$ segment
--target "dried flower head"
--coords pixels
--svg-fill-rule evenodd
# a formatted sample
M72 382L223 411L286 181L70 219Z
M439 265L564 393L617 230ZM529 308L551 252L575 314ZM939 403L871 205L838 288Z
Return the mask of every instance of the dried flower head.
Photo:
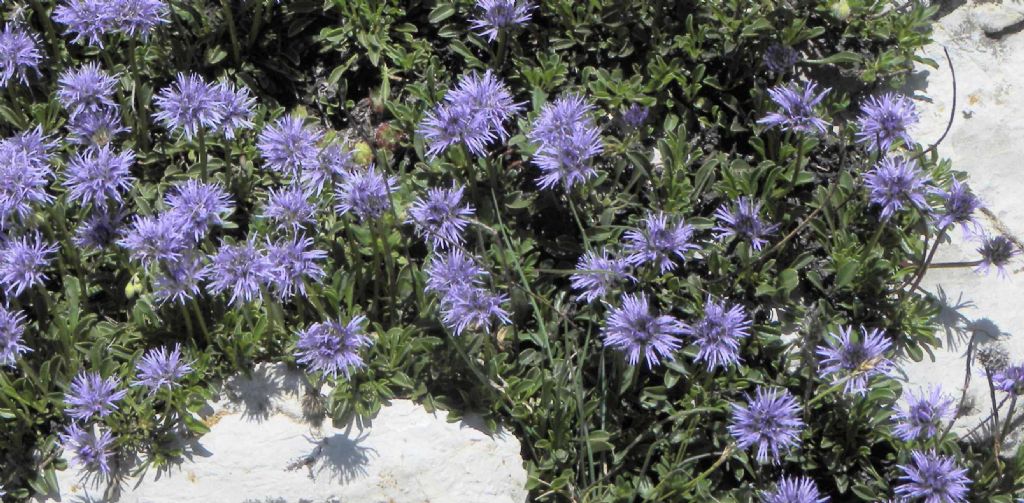
M993 373L1001 371L1009 365L1009 355L1005 347L999 344L990 343L982 345L975 350L975 358L983 370Z
M674 359L673 352L680 347L681 342L677 335L683 333L684 327L675 317L653 313L646 295L642 294L635 295L625 294L622 298L621 306L612 308L607 317L603 332L604 346L620 350L626 353L628 362L632 365L637 365L642 354L648 366L653 368L663 359L670 361Z
M765 51L763 58L764 66L771 72L778 74L783 74L792 68L799 62L800 56L799 52L788 46L776 43L768 47Z

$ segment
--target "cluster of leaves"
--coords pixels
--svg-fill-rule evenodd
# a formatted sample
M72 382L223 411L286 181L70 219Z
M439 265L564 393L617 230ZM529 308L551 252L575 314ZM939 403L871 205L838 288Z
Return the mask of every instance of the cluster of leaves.
M336 378L324 411L338 423L373 414L391 397L409 397L457 418L465 411L482 413L488 426L511 428L522 441L533 498L539 501L631 501L751 500L785 474L805 475L838 500L880 501L892 495L910 444L892 434L892 411L902 391L898 380L875 377L865 395L840 393L819 371L815 349L842 325L882 328L894 343L892 359L917 359L940 342L935 335L937 303L913 289L939 232L917 209L882 221L860 178L879 158L854 142L856 104L902 82L928 38L933 9L915 1L894 9L886 1L666 0L538 1L529 22L492 42L469 29L479 7L472 1L390 0L169 2L170 18L143 43L111 35L102 48L73 43L52 20L52 1L9 4L4 15L41 33L48 61L26 84L8 84L0 110L4 138L36 126L57 138L68 120L54 94L61 71L95 60L119 78L121 110L133 130L122 143L136 152L135 182L124 206L140 214L152 214L174 182L206 174L228 189L235 212L217 234L228 243L271 232L260 215L268 189L281 186L279 175L263 166L255 132L191 142L148 122L154 111L151 96L183 71L246 85L257 99L255 131L287 113L302 114L346 141L357 165L373 164L398 180L389 212L367 221L326 210L317 217L316 247L327 252L324 281L307 283L307 295L282 303L269 296L237 308L218 295L204 294L184 305L157 302L143 274L122 249L80 254L70 238L87 211L69 203L58 181L49 189L56 199L35 211L30 224L61 246L44 286L5 301L28 315L27 352L14 367L0 369L0 481L15 499L53 490L54 471L65 468L58 436L67 423L65 396L72 378L83 369L133 380L136 364L148 348L181 342L194 369L174 390L153 395L135 387L103 422L114 433L123 464L139 469L166 464L185 454L175 436L203 434L207 429L197 414L218 381L263 361L294 362L295 334L312 322L366 315L375 343L361 353L366 367ZM701 317L708 295L743 306L753 322L738 366L712 370L694 360L698 347L686 346L661 366L629 365L622 353L601 343L608 313L620 301L581 303L569 283L579 258L590 250L613 248L653 210L692 224L700 255L665 273L644 270L637 287L663 311L691 324ZM465 246L489 272L488 287L507 296L511 323L494 331L468 330L456 336L441 322L439 299L423 290L431 250L406 222L408 206L429 187L448 187L455 181L476 211ZM508 141L479 157L457 148L430 159L418 125L461 75L490 70L525 104ZM526 135L545 103L570 92L594 103L604 151L593 164L597 175L571 190L537 188L536 146ZM776 464L762 464L736 445L728 429L732 407L761 384L787 389L803 399L801 445ZM967 469L977 501L1006 501L1024 485L1024 457L1001 458L990 444L970 444L948 433L909 447L939 449ZM822 107L833 128L819 137L767 130L756 122L773 108L766 90L786 80L808 77L835 88ZM756 198L778 231L760 251L739 240L714 240L715 209L742 196ZM774 73L765 67L765 52L777 45L795 48L803 56L794 70ZM953 175L934 153L920 146L910 152L940 187L948 187ZM636 128L621 118L631 105L649 107L649 117ZM54 155L58 174L78 147L61 140Z

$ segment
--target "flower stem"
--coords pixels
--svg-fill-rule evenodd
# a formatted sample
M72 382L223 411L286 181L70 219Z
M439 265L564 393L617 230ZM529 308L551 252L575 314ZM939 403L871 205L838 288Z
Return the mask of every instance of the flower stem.
M198 144L198 150L201 172L201 178L205 183L208 179L208 172L207 157L205 137L205 128L199 127L197 138Z
M232 46L232 54L233 60L236 66L240 65L240 49L234 17L230 4L230 0L222 0L221 2L223 10L223 14L228 27L229 36Z

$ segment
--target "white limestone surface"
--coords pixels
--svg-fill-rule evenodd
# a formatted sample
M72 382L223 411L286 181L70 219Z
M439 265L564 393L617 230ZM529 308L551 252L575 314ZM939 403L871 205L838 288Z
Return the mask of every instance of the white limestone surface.
M923 144L935 143L945 130L953 102L953 81L942 47L948 49L956 74L956 108L952 127L938 149L940 156L951 159L955 170L967 172L970 186L983 200L990 213L978 216L988 232L1001 232L1020 242L1017 236L1024 236L1024 61L1024 34L1017 33L1024 18L1024 4L970 1L943 18L935 27L935 43L926 48L924 55L940 63L938 70L921 64L914 83L922 120L914 135ZM1009 279L979 275L968 268L940 268L930 270L921 285L946 300L944 346L923 361L904 365L912 389L936 383L959 399L965 383L968 341L975 336L975 348L996 342L1008 350L1012 362L1024 362L1024 277L1020 260L1011 263ZM959 420L957 431L968 431L989 415L991 408L984 376L974 361L967 392L967 417ZM940 247L935 263L978 260L977 242L965 240L958 229L953 234L953 243Z
M299 375L280 366L258 368L253 380L238 378L226 385L223 400L213 405L205 420L212 430L189 447L191 459L159 473L152 469L140 479L125 480L117 496L105 485L85 483L74 469L59 474L61 494L38 500L70 502L115 501L127 503L227 503L356 502L360 503L449 502L512 503L526 502L526 474L516 436L502 432L490 436L467 421L447 423L444 413L433 414L409 400L394 400L383 408L370 424L339 429L331 427L329 419L318 427L304 417L301 398L303 391Z

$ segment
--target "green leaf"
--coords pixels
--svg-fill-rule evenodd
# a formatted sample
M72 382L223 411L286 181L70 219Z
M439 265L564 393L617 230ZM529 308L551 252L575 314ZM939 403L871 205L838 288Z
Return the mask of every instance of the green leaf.
M455 6L449 3L442 3L433 9L429 14L428 19L431 24L437 24L447 19L455 14Z

